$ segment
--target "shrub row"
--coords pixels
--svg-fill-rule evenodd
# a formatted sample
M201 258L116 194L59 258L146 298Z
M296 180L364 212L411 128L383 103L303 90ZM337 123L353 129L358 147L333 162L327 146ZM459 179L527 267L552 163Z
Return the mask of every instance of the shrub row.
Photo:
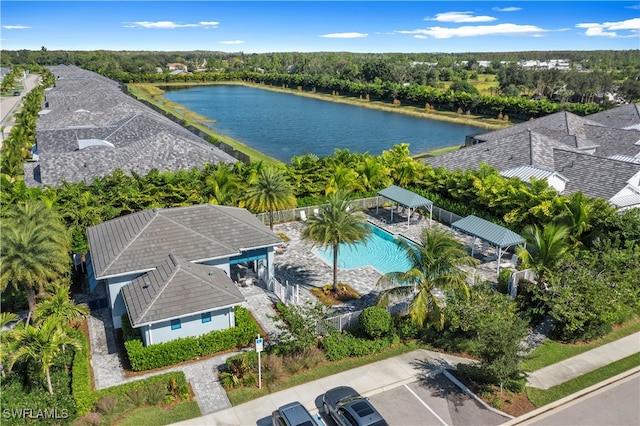
M178 371L152 376L144 379L126 383L111 387L98 390L94 392L94 402L105 397L123 398L132 391L152 386L159 385L166 386L166 390L176 394L182 400L189 400L189 387L184 372Z
M355 337L349 334L332 333L321 340L321 346L324 350L328 359L334 361L353 356L365 356L382 351L394 344L400 341L398 336L394 335L376 340L371 340Z
M187 337L174 340L168 342L144 346L141 340L135 339L126 341L125 346L132 370L141 371L163 367L230 349L245 347L251 343L259 331L259 326L244 307L235 307L235 318L236 326L226 330L214 331L198 337Z
M72 379L71 384L71 391L76 404L78 416L82 416L90 411L95 400L92 390L92 386L90 370L89 351L89 347L87 339L84 333L78 330L73 330L73 333L81 343L82 349L74 353L71 375Z

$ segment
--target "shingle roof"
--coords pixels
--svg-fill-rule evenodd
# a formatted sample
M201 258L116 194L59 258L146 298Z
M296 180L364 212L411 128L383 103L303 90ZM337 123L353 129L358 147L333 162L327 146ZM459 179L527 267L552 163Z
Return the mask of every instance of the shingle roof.
M397 202L402 205L407 207L414 208L432 205L433 202L413 192L397 186L393 185L378 192L379 195Z
M450 224L452 228L460 231L469 235L475 236L496 246L503 248L525 243L527 241L518 234L506 228L476 216L471 215Z
M121 288L128 315L132 326L136 328L147 324L176 318L240 304L244 301L244 297L235 284L222 269L186 262L170 253L163 263L154 270L136 279Z
M444 167L450 170L469 169L477 169L481 163L485 163L499 170L506 170L525 165L530 165L546 169L553 169L553 149L557 147L569 148L566 144L557 141L544 135L531 131L525 130L512 135L466 147L446 154L426 158L425 162L435 167Z
M599 157L592 155L567 151L558 149L554 151L555 170L567 178L564 194L569 195L576 192L581 192L589 197L603 198L608 200L625 187L630 179L640 171L640 164Z
M633 103L610 109L597 113L589 115L590 119L605 125L609 127L613 127L621 129L633 129L640 130L640 104Z
M140 102L122 92L118 84L99 75L76 67L60 66L50 68L58 78L55 87L45 92L48 113L38 117L36 137L40 162L25 164L25 182L29 187L43 184L58 185L63 181L74 182L91 182L92 178L109 175L118 168L128 173L132 171L143 175L154 169L172 171L202 167L206 164L235 163L236 159ZM78 140L95 139L107 141L114 146L79 148Z
M540 180L550 178L548 177L557 176L561 179L566 181L565 177L553 171L532 166L521 166L515 168L506 170L500 173L503 176L508 178L512 177L516 177L520 179L525 182L529 182L533 178Z
M148 271L154 269L171 253L189 261L202 261L210 259L223 258L239 255L241 251L280 244L282 240L247 210L233 207L204 204L193 206L142 211L111 220L87 229L88 237L96 279Z
M532 166L556 172L562 175L567 181L563 194L581 192L588 196L609 199L626 186L628 180L636 173L637 165L616 160L616 156L635 157L640 156L640 131L632 128L639 106L635 104L611 109L607 115L600 113L584 118L565 112L561 112L492 132L476 135L477 139L487 141L439 156L426 158L425 162L435 167L444 167L450 170L467 169L477 169L483 162L500 171L504 171L524 166ZM607 125L615 125L621 128L606 127Z

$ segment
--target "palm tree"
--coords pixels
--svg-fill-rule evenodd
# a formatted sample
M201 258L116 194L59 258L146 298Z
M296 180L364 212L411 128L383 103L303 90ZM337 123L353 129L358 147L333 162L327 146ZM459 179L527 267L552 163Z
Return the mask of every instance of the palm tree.
M272 231L273 229L273 212L276 210L283 210L295 207L296 201L293 189L289 182L285 173L283 170L274 166L269 166L261 169L258 174L254 182L252 182L247 190L244 200L247 207L258 212L269 212L269 224Z
M12 332L9 354L7 358L7 368L11 370L15 363L21 360L32 361L36 363L46 378L49 393L53 394L50 374L50 370L56 358L62 350L63 346L68 345L72 346L77 351L82 350L81 342L67 333L67 328L60 326L59 318L54 317L49 317L36 326L28 325L16 327Z
M328 204L323 207L319 215L310 217L305 223L301 234L303 239L311 241L314 246L331 247L333 252L333 289L336 294L340 293L338 282L338 257L340 244L354 245L360 242L364 242L372 232L363 216L357 213L356 209L350 209L350 204L343 192L336 192L329 195Z
M52 283L49 288L47 294L44 299L37 304L34 315L34 319L38 322L47 318L52 317L58 318L60 323L76 328L84 317L85 319L89 314L89 307L85 304L76 304L72 299L70 295L70 288L69 284L59 283Z
M524 268L533 268L538 278L538 284L545 285L558 263L571 247L568 237L571 228L561 224L552 222L545 225L542 229L538 226L530 225L526 226L522 231L522 235L527 241L526 247L520 246L515 250L522 261Z
M55 212L47 208L41 201L37 201L17 206L0 222L0 290L4 290L11 284L14 288L26 291L31 316L34 312L36 305L36 286L40 289L39 293L43 295L46 282L60 277L69 271L70 263L69 251L70 247L70 240L69 235Z
M454 291L464 297L469 298L469 288L467 282L467 272L462 268L466 266L476 266L476 260L469 256L463 246L452 236L447 232L439 228L425 228L421 235L422 245L415 245L400 241L412 266L407 272L400 271L387 273L379 279L376 285L384 288L378 296L378 304L383 306L389 303L391 298L397 299L409 296L413 297L409 310L410 317L414 323L421 327L427 322L434 324L440 331L444 325L443 301L436 292Z

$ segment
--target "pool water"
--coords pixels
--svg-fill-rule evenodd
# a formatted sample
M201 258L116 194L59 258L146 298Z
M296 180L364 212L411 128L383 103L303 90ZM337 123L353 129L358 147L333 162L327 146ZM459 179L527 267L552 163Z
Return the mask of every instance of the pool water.
M378 227L371 225L373 231L368 239L363 243L352 245L341 244L338 253L338 267L342 269L351 269L370 265L383 274L396 271L405 272L411 268L411 264L407 258L406 254L392 235ZM333 265L333 250L329 247L321 247L316 249L316 253L329 265Z

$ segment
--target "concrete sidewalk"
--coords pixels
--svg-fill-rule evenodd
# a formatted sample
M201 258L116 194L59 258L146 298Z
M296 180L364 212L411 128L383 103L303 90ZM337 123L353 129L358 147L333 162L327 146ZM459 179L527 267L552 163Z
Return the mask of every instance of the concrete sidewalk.
M624 358L640 352L640 331L631 335L588 351L581 354L533 372L529 376L527 382L527 386L543 389L548 389L572 379Z
M467 359L420 349L405 354L353 369L265 396L234 407L196 418L177 423L177 425L255 425L257 418L259 423L271 424L270 414L282 405L295 401L300 401L314 416L322 405L321 397L326 391L335 387L345 385L353 387L366 396L370 396L380 392L392 389L439 372L442 368L454 366L462 362L471 362Z

